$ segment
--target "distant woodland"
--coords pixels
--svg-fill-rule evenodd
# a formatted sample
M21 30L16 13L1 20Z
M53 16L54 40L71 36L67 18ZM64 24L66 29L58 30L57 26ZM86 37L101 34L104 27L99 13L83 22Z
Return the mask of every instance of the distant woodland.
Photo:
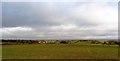
M72 44L80 42L88 42L92 44L100 44L113 45L120 45L120 41L116 40L2 40L2 43L0 44L5 45L19 44Z

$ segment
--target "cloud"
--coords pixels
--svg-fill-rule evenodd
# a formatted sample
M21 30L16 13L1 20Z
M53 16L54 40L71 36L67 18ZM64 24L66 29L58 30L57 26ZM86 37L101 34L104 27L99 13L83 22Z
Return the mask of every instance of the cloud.
M107 1L112 2L118 2L120 0L2 0L2 2L109 2Z
M54 26L50 28L55 30L57 29L58 30L70 30L78 27L76 25L68 24L66 25Z
M4 34L4 32L13 33L17 31L17 32L22 31L31 31L32 29L33 28L25 27L12 27L10 28L2 28L3 32Z
M117 39L118 37L118 16L117 3L115 2L110 2L102 1L96 0L98 1L88 2L38 2L33 2L29 3L23 2L25 3L14 2L8 3L10 2L4 2L3 5L3 15L2 13L3 19L3 28L4 29L1 29L6 31L2 31L4 37L7 38L16 38L41 39Z
M23 37L29 36L29 32L33 30L32 28L28 27L11 27L9 28L0 28L0 33L2 33L2 37L5 38L10 38L21 37L25 38ZM31 35L31 34L30 33L30 35Z

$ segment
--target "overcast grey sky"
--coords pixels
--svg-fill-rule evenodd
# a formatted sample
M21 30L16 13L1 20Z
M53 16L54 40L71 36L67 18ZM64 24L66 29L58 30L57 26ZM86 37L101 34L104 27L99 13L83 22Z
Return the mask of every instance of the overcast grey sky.
M89 1L91 0L86 0L82 1L76 0L74 2L70 2L73 0L67 1L69 0L60 1L56 1L52 0L49 2L50 1L37 2L38 0L30 0L30 2L16 2L19 0L17 0L14 2L16 0L11 0L12 2L5 0L4 1L2 4L2 27L4 28L0 28L0 35L2 32L2 37L6 39L12 38L13 39L118 39L118 0L95 0Z

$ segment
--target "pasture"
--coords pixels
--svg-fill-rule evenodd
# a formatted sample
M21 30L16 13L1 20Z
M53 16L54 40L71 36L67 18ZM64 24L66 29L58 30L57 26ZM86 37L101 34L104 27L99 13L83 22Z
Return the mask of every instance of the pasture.
M118 57L118 46L116 45L92 45L88 44L88 45L85 43L77 43L75 44L32 44L16 45L3 45L2 48L2 58L5 59L117 59Z

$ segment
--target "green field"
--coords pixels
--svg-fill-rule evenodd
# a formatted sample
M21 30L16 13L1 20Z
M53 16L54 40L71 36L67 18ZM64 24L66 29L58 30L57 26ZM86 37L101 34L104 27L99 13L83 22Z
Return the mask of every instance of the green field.
M117 59L118 57L118 46L114 45L94 45L88 44L88 45L85 43L78 43L74 44L32 44L16 45L5 45L1 46L4 48L2 48L3 56L2 54L3 59Z

